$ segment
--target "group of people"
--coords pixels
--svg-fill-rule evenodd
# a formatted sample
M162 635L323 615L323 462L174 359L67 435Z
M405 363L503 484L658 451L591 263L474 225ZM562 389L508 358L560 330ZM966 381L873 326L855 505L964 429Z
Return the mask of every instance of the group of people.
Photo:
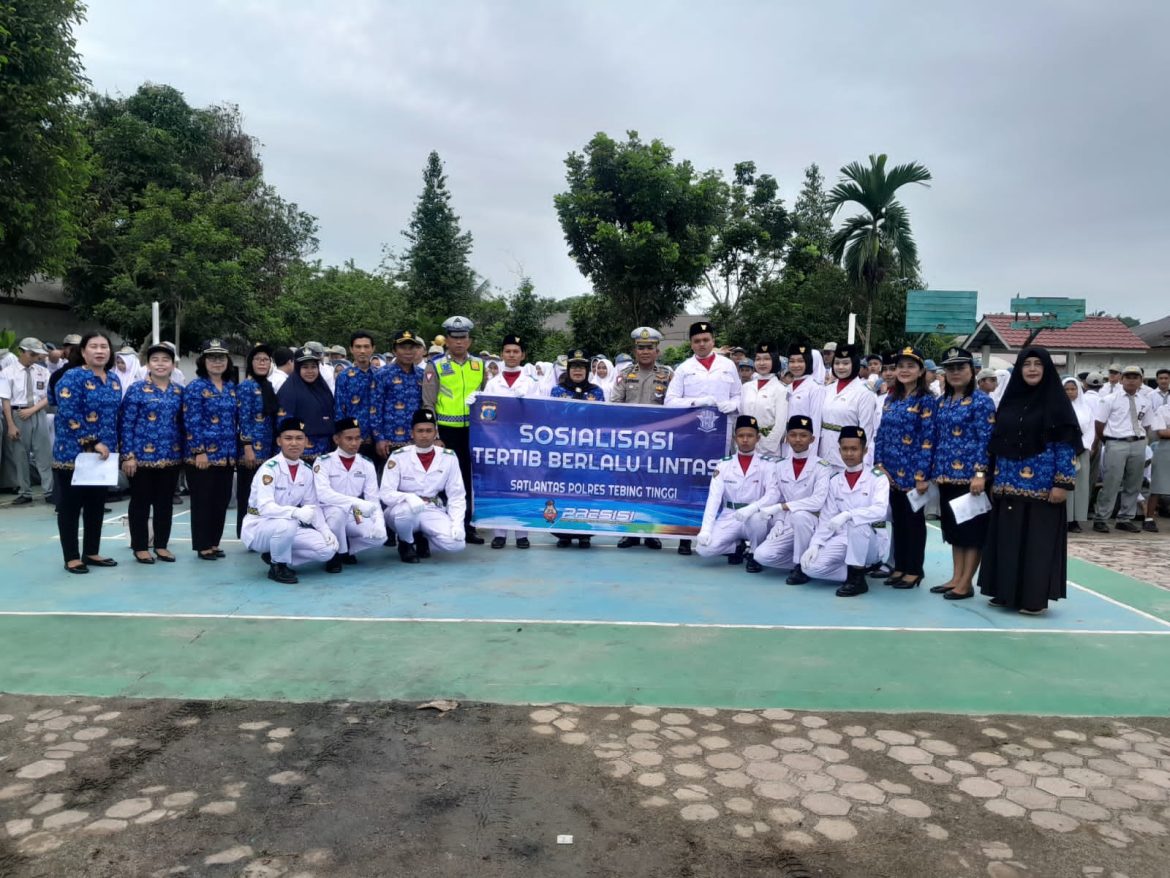
M972 597L976 584L994 603L1034 614L1065 594L1067 509L1085 509L1097 466L1105 473L1094 519L1099 530L1120 501L1118 529L1133 526L1134 470L1145 466L1147 438L1160 439L1151 494L1170 493L1164 461L1170 448L1170 371L1158 372L1159 390L1143 391L1140 370L1118 368L1113 390L1092 387L1097 376L1062 378L1044 348L1029 348L1005 376L978 371L971 352L953 347L937 367L911 345L875 358L851 344L793 344L783 357L771 342L718 354L713 325L700 320L688 330L692 355L674 370L660 362L661 333L649 326L631 332L632 354L611 361L574 348L556 362L526 364L526 339L505 336L494 364L470 353L473 323L463 316L446 320L442 348L407 329L394 333L392 359L380 365L371 333L353 332L346 360L315 342L293 350L257 344L244 356L242 379L226 345L217 338L203 344L190 382L177 372L174 345L154 344L139 358L118 355L100 331L71 338L56 370L40 363L51 353L34 338L21 341L18 361L0 373L0 392L9 435L30 443L44 485L56 495L64 567L73 574L117 563L99 552L105 488L71 484L77 454L117 455L129 488L130 545L137 563L171 562L172 499L181 476L190 492L192 548L201 560L217 561L234 488L239 538L268 562L270 579L295 583L295 566L317 560L336 573L367 549L395 544L404 563L485 542L472 525L470 408L479 394L714 408L734 419L734 452L716 468L697 537L699 555L724 555L754 574L769 566L788 571L787 583L838 580L840 597L861 595L876 574L893 588L917 588L925 578L926 504L935 501L953 561L951 578L930 588L950 601ZM661 540L623 537L617 547L662 549ZM557 533L557 546L590 546L589 537ZM52 405L57 409L52 437L41 415ZM505 548L509 533L494 531L491 548ZM515 546L529 548L528 533L517 532ZM992 503L961 514L985 494ZM692 541L680 539L679 554L692 554Z

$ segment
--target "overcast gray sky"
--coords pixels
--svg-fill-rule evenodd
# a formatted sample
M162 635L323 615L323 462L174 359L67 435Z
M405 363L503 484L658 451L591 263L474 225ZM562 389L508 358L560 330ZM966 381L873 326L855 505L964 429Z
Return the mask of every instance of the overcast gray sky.
M700 168L724 168L746 159L777 177L790 207L807 164L817 161L832 185L842 164L884 151L893 163L917 159L932 169L933 186L905 192L926 278L934 289L978 289L981 311L1003 310L1013 295L1087 297L1089 307L1151 320L1170 313L1165 255L1170 238L1170 176L1167 172L1170 5L1163 2L841 2L675 3L653 2L377 2L373 0L92 0L78 43L95 89L129 94L144 80L173 84L195 105L234 101L262 146L267 179L320 220L321 257L330 264L353 258L360 267L376 267L384 242L400 248L429 150L440 151L463 227L474 235L473 267L500 288L510 290L523 270L543 295L567 296L589 290L567 254L551 200L564 184L563 158L599 131L661 139Z

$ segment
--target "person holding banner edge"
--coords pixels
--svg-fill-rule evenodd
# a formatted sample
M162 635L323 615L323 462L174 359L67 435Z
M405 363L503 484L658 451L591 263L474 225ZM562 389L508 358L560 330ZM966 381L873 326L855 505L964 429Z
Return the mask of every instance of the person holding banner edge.
M559 384L552 389L549 397L585 402L604 402L603 390L589 381L589 372L590 360L588 354L578 348L567 354L567 368ZM556 547L563 548L571 546L574 536L562 533L553 533L557 538ZM588 550L591 546L591 537L587 535L577 536L579 548Z

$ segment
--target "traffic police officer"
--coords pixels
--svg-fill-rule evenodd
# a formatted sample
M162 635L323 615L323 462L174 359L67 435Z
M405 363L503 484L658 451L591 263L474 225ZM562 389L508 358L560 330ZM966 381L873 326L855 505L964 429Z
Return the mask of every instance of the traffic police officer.
M470 408L466 400L469 395L484 388L486 371L482 359L469 354L473 322L465 317L455 315L441 325L446 335L447 352L426 366L422 392L422 405L435 413L440 437L446 448L454 452L458 460L464 486L470 488L472 483L470 443ZM464 513L464 523L467 543L483 545L484 541L470 524L473 510L471 493L468 489Z
M343 563L355 564L357 553L383 544L386 539L386 529L378 494L377 474L373 462L358 452L362 445L362 431L357 419L345 418L335 422L336 431L334 440L338 450L319 456L313 466L317 495L325 518L339 545L337 552L325 567L329 573L339 572Z
M307 442L304 423L294 418L285 418L278 425L277 443L282 452L264 463L252 483L247 512L241 532L241 540L248 549L262 553L262 557L269 565L268 578L283 584L293 584L299 580L291 565L314 561L329 561L338 551L338 542L328 525L318 503L314 474L302 458Z

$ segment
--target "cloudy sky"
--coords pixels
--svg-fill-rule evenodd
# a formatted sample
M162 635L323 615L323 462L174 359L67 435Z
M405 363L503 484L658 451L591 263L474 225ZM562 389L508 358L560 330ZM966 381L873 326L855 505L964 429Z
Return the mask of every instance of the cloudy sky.
M78 41L91 82L99 91L129 93L146 80L177 86L194 105L235 102L262 146L267 178L319 220L322 259L374 268L385 244L400 248L428 151L438 150L445 163L456 209L475 241L473 267L505 291L529 273L542 295L565 296L589 290L566 252L551 200L564 184L563 158L599 131L661 139L699 167L725 169L748 158L777 177L790 206L806 165L817 161L831 184L843 164L885 151L893 162L919 160L933 171L934 185L905 193L926 277L934 289L978 289L981 311L1002 310L1013 295L1085 297L1089 307L1151 319L1170 313L1165 253L1170 237L1170 176L1167 172L1170 7L1163 2L1036 0L1029 2L647 2L380 2L373 0L92 0Z

